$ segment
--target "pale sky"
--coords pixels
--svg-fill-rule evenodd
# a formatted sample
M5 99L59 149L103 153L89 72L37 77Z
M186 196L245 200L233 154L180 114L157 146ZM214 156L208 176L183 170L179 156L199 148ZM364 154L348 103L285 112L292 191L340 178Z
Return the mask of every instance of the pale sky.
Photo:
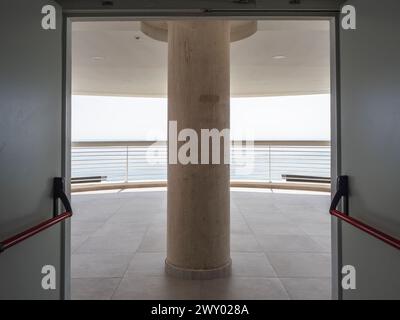
M330 140L330 95L321 95L270 97L231 98L231 140ZM72 141L147 140L167 140L167 98L112 97L92 96L72 96Z

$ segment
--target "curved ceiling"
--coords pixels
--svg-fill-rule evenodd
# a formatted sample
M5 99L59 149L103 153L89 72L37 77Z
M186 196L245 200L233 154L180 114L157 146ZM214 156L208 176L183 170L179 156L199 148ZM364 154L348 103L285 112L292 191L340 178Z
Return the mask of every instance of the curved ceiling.
M328 21L308 21L304 20L294 21L270 20L268 21L258 21L258 31L249 38L231 44L231 96L273 96L330 93L330 34ZM167 44L150 38L141 32L140 22L122 21L120 22L74 22L72 28L72 93L78 95L159 96L167 96Z

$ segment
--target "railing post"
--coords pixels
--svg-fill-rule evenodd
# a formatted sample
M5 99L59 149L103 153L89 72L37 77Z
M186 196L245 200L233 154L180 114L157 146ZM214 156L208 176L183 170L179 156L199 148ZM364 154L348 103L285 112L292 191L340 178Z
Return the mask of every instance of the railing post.
M268 159L269 165L269 181L271 184L272 180L272 175L271 164L272 166L271 161L271 145L268 146L269 154L269 161Z
M129 181L129 147L127 144L126 149L126 160L125 177L125 183L128 183Z

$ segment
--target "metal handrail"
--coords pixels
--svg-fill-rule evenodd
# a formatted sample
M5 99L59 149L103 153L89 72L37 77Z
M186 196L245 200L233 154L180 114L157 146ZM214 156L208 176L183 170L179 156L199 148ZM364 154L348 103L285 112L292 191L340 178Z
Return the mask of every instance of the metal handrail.
M74 214L71 212L66 212L43 222L18 234L11 237L1 242L0 243L0 253L1 253L8 249L25 240L49 228L54 225L71 217Z
M400 249L400 239L397 239L379 230L360 221L356 219L351 217L346 214L336 210L330 210L330 214L334 216L365 232L382 241L397 249Z
M38 224L26 230L0 242L0 254L6 250L14 246L55 225L73 216L72 208L69 199L65 193L64 186L64 180L61 178L54 178L53 189L53 197L55 203L59 198L67 211L62 214L56 215L52 218Z
M330 214L340 219L378 239L395 248L400 250L400 240L381 231L359 220L349 216L348 211L348 197L349 193L348 176L339 176L337 180L337 191L332 201L330 208ZM339 203L342 198L344 199L343 206L346 213L341 212L336 209Z
M130 146L145 147L152 146L157 143L161 146L163 145L167 145L167 141L74 141L71 146L75 148L82 147L116 147L120 146L123 147ZM306 140L261 140L251 141L233 140L231 144L238 144L242 143L245 145L247 141L252 143L256 146L314 146L330 146L330 141Z

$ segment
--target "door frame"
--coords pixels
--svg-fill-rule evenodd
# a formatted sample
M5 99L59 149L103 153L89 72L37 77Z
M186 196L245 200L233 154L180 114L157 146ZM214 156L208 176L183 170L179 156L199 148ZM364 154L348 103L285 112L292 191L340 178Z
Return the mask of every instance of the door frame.
M108 21L128 21L172 19L176 20L201 18L202 19L227 19L232 20L236 19L279 20L324 20L330 22L330 51L331 103L331 196L333 196L337 177L341 171L340 103L340 31L340 2L337 10L265 10L261 9L249 10L231 10L227 9L209 10L145 10L136 10L128 9L116 11L110 10L64 10L63 15L63 117L62 139L63 172L66 182L67 195L71 195L70 185L71 173L71 83L72 74L71 51L71 27L73 22ZM340 272L342 265L341 222L331 217L331 236L332 300L342 300L342 293ZM61 278L63 299L70 299L71 259L71 231L70 222L62 227L62 248L65 253L61 266L65 266L61 273L63 278Z

